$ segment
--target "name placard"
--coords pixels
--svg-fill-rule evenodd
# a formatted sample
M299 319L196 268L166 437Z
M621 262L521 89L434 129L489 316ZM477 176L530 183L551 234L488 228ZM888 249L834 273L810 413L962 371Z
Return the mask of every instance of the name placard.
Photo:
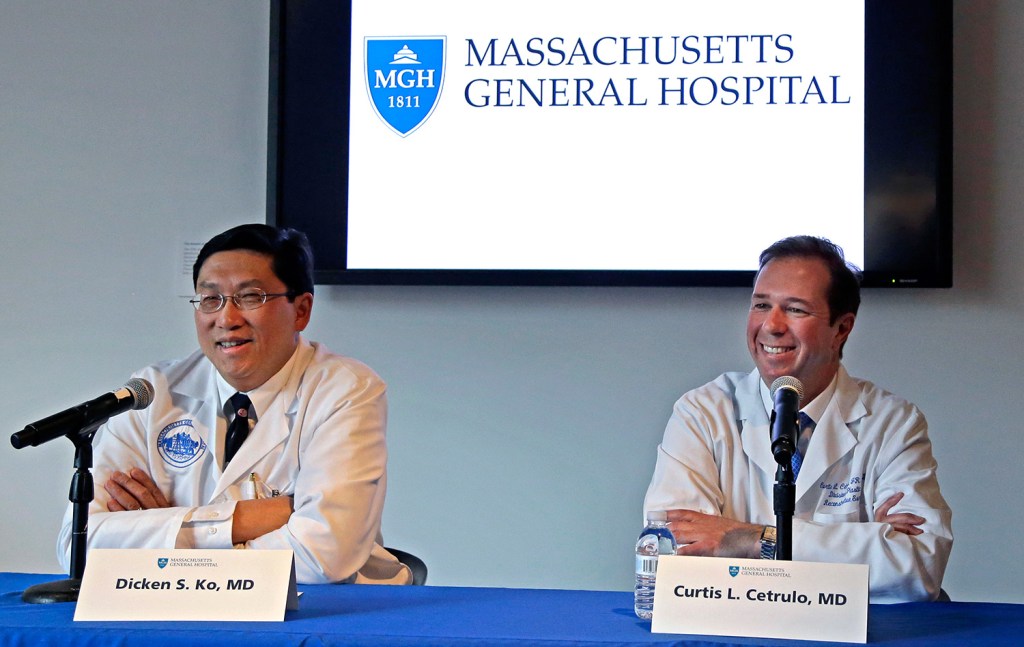
M221 621L283 621L286 610L298 609L294 570L294 556L291 550L216 550L94 549L89 551L84 575L74 617L74 621L142 621L163 620L186 621L216 620Z
M867 643L868 567L863 565L680 556L659 557L651 632Z

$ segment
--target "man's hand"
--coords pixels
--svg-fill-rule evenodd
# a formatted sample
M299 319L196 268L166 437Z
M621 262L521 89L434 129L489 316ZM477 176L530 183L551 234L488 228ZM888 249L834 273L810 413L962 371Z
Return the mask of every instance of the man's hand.
M256 538L286 525L293 511L293 501L291 496L278 496L269 498L238 501L234 511L232 527L232 543L239 544Z
M763 527L738 521L720 516L705 514L691 510L682 509L667 511L668 525L680 546L676 553L680 555L749 558L758 558L760 554L760 537Z
M926 521L923 517L910 513L899 513L889 514L890 510L904 497L904 493L900 492L889 497L875 512L875 521L878 522L891 524L895 530L899 531L911 536L922 534L924 531L918 527Z
M111 497L107 504L107 508L109 512L132 511L146 509L170 507L170 503L152 480L147 473L138 468L131 468L127 473L115 471L103 486Z

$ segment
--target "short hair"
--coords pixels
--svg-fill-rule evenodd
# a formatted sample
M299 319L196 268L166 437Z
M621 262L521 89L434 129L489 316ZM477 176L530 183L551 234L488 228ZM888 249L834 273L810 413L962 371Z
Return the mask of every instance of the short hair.
M193 267L193 285L197 286L200 269L208 258L217 252L236 250L246 250L271 256L273 273L285 284L290 295L289 300L301 294L314 292L313 268L313 254L307 237L303 232L289 228L278 228L263 224L243 224L235 227L213 237L201 249Z
M827 297L830 313L829 324L833 325L839 317L847 313L857 314L861 300L860 293L860 283L862 275L860 269L846 260L842 248L827 239L805 235L785 238L774 243L760 254L758 274L772 260L783 258L813 258L823 260L830 274L830 282Z

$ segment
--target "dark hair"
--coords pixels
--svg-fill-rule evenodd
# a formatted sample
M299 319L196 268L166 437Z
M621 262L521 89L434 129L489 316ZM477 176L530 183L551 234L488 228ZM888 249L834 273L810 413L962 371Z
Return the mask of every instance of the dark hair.
M201 267L210 256L218 252L234 250L247 250L267 255L272 258L272 271L286 286L290 294L289 301L302 294L314 292L312 251L306 235L298 230L287 228L278 228L263 224L244 224L230 229L210 239L201 249L193 267L193 282L196 286Z
M861 271L854 265L846 261L842 248L827 239L803 235L790 237L777 241L762 252L759 259L759 272L772 260L782 258L814 258L822 260L826 265L830 275L830 283L827 296L830 313L830 326L840 317L848 312L856 315L860 304L860 289Z

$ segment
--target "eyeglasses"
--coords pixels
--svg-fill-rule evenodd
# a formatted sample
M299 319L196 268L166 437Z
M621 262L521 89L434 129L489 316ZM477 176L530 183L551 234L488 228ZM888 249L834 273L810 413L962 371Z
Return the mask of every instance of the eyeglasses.
M215 294L197 294L189 301L197 311L208 314L217 312L223 309L229 298L239 310L253 310L262 307L268 299L279 297L294 297L294 292L269 294L260 289L250 289L233 295Z

